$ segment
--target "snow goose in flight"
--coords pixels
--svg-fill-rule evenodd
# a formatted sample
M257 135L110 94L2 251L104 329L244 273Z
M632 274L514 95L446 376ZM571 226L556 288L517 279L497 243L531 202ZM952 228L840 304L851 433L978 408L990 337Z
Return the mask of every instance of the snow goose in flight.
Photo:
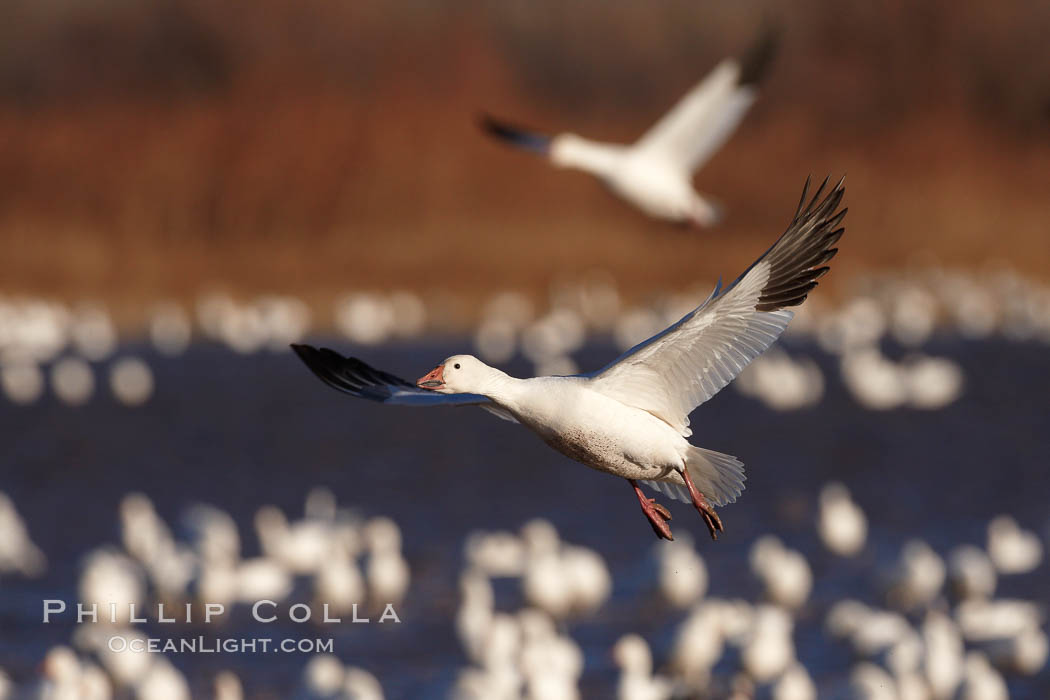
M567 132L550 137L483 114L480 127L492 136L519 148L541 154L557 167L578 169L596 176L616 194L651 217L701 226L713 226L719 219L718 207L693 189L691 181L693 175L730 137L756 98L756 86L766 71L776 49L777 33L767 29L743 59L729 58L722 61L634 144L626 145L597 142Z
M801 304L828 268L844 229L839 226L847 210L838 210L844 191L842 180L821 199L827 179L807 203L808 181L794 218L781 238L727 289L716 288L708 300L673 325L631 349L607 367L586 375L514 378L468 355L453 355L413 384L332 350L293 344L296 353L324 383L354 396L384 403L424 406L475 405L533 431L552 448L585 465L627 479L658 537L672 539L667 508L644 496L638 482L678 500L691 503L700 513L714 539L723 526L713 507L734 502L744 488L744 467L736 458L689 444L689 414L728 384L742 369L777 339L794 314L786 308Z

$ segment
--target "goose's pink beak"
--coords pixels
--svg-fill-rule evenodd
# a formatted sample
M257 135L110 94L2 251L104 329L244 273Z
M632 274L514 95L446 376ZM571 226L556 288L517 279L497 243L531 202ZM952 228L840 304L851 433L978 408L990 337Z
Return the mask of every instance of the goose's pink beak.
M426 389L435 390L444 386L444 381L443 377L444 365L439 365L429 373L417 380L417 387Z

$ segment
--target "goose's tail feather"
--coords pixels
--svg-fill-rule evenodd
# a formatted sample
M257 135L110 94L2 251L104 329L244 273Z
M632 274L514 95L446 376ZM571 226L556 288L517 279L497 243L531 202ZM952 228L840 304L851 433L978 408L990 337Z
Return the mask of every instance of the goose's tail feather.
M686 463L691 477L697 488L713 506L723 506L736 500L745 488L744 482L746 478L743 464L733 456L690 445L687 455ZM690 503L691 499L685 485L671 481L661 481L652 480L641 482L653 490L682 502ZM672 472L671 478L680 478L679 474Z

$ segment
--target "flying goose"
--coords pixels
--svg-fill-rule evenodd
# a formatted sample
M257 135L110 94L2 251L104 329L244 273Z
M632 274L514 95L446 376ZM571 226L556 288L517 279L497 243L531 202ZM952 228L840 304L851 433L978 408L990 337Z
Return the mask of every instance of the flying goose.
M802 304L836 253L846 209L837 210L845 190L841 180L821 199L827 184L827 178L807 204L808 180L792 222L774 245L723 291L719 283L707 300L676 323L633 348L600 371L581 375L514 378L469 355L453 355L413 384L329 349L293 344L295 352L323 382L347 394L383 403L423 406L476 405L504 419L522 424L554 449L585 465L627 479L657 536L671 540L670 511L642 493L639 482L674 499L692 503L703 518L713 539L724 528L713 507L734 502L744 488L744 465L734 457L689 444L689 413L723 388L778 338L794 315L786 308Z
M578 169L596 176L616 194L654 218L711 227L719 220L719 207L694 191L691 181L694 173L727 141L757 97L756 88L776 51L777 33L768 28L743 59L728 58L722 61L634 144L628 145L597 142L567 132L550 137L483 114L480 127L490 135L519 148L542 155L557 167Z

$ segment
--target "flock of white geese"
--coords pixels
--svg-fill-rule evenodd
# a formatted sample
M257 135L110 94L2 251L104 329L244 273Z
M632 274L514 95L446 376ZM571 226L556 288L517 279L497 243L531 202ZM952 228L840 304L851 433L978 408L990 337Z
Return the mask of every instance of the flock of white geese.
M755 360L733 385L774 410L799 410L819 404L829 379L813 357L814 350L837 359L839 379L859 406L872 410L907 408L934 410L951 404L965 392L965 373L953 358L928 354L923 348L938 337L1050 343L1050 287L1026 279L1008 269L969 273L939 268L872 275L834 308L818 297L799 309L785 336L810 350L791 352L775 347ZM317 314L302 300L288 295L267 295L245 301L215 293L202 296L192 310L171 302L156 305L140 333L118 337L117 325L105 307L96 303L66 304L38 298L0 298L0 393L13 405L30 405L43 398L49 387L56 400L72 406L88 404L106 383L114 400L131 407L148 403L156 388L152 365L183 353L195 340L221 344L236 353L283 352L310 332ZM495 294L471 318L462 317L463 304L445 296L425 299L407 291L350 293L338 299L331 313L331 327L355 346L418 339L432 327L459 328L473 334L474 350L483 361L499 366L520 357L529 362L537 375L572 374L579 369L573 357L589 340L608 339L624 350L691 310L701 290L661 295L642 305L625 303L610 275L594 273L552 285L546 310L538 307L527 295L509 291Z
M659 658L640 634L623 635L608 651L619 670L617 697L623 700L713 697L809 700L818 697L818 682L796 655L795 626L822 617L824 637L852 651L851 667L821 681L819 696L879 700L996 700L1009 698L1006 677L1041 673L1050 651L1041 604L994 596L1001 578L1029 574L1043 565L1044 541L1005 514L990 521L984 543L962 543L941 554L921 539L905 542L894 563L865 573L871 585L868 602L846 597L819 605L811 599L817 572L827 568L829 558L873 566L867 517L842 483L829 483L820 491L814 527L825 550L813 562L774 535L761 536L749 545L748 565L761 593L760 600L710 596L706 563L687 534L654 545L648 586L665 610L677 611L673 641ZM116 601L117 617L99 614L99 624L79 625L68 644L52 647L41 661L39 676L16 683L0 670L0 698L179 700L192 697L188 679L164 654L113 653L105 643L115 633L129 639L146 636L126 618L130 603L142 611L159 602L203 601L224 603L229 608L260 599L327 603L336 615L360 603L363 613L410 596L411 576L396 523L385 517L364 518L338 505L330 491L319 488L308 494L303 516L293 521L272 505L258 509L254 523L261 554L243 558L240 534L231 516L212 506L198 505L183 512L175 534L142 493L127 494L119 508L121 542L100 547L83 557L76 599L103 610ZM464 543L454 628L468 665L460 669L449 694L453 699L579 699L586 662L583 651L570 634L572 627L616 606L614 578L601 554L563 540L551 522L536 518L517 531L473 532ZM319 654L305 662L295 697L303 700L383 698L381 683L366 669L348 666L331 654ZM48 564L10 499L0 493L0 576L41 576ZM245 691L232 668L213 676L211 698L238 700ZM496 579L517 581L518 596L497 595Z
M339 507L331 491L318 487L307 495L303 517L292 521L276 506L262 506L253 520L261 554L244 558L240 533L231 515L211 505L199 504L187 509L174 529L159 516L149 498L139 492L126 495L119 505L120 542L98 547L82 557L76 600L97 612L96 622L78 625L69 644L53 647L41 661L40 677L16 686L6 674L0 673L0 699L91 700L131 697L141 700L184 700L195 697L185 676L163 654L113 650L108 641L116 635L128 641L147 638L131 619L132 614L156 620L156 604L165 603L169 614L196 602L198 618L205 604L221 604L227 612L265 599L277 603L306 602L317 619L326 605L329 618L375 618L387 605L400 606L408 591L412 575L401 548L401 531L395 522L385 517L362 518L353 511ZM343 698L370 700L384 696L373 675L360 668L346 667L330 654L316 655L304 669L298 699ZM31 540L28 529L8 497L0 493L0 575L41 576L47 568L46 556ZM236 700L244 696L240 680L231 670L214 677L214 700Z

